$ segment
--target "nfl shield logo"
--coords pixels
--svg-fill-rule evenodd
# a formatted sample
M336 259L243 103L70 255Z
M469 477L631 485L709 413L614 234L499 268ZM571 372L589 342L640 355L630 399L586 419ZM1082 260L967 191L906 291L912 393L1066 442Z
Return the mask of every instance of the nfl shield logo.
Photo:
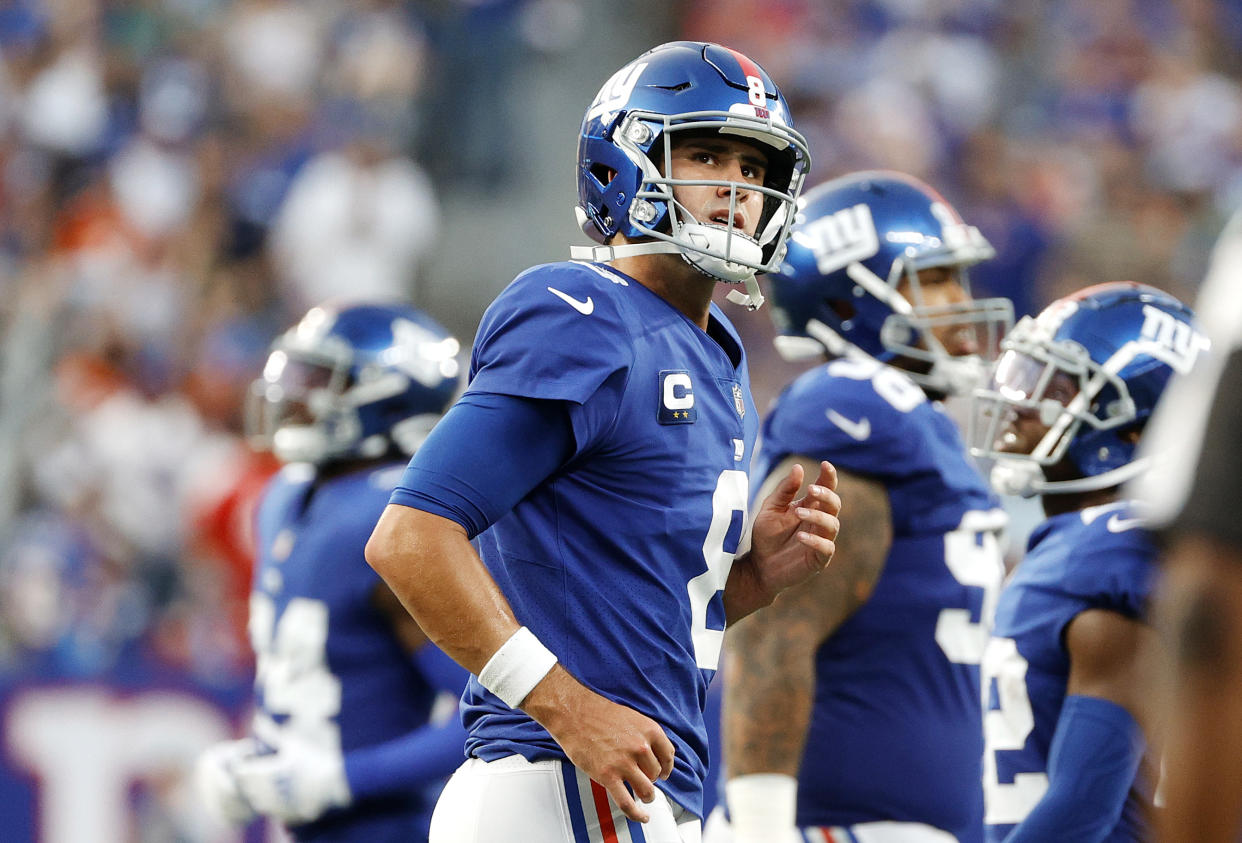
M743 393L739 384L733 383L732 388L736 411L740 417L744 417L745 413L745 403Z

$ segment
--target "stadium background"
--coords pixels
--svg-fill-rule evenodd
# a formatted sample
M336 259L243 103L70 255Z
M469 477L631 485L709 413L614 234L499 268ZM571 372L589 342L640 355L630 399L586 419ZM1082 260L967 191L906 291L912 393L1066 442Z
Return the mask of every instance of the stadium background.
M815 158L812 183L856 168L901 168L933 183L996 245L1001 256L973 276L988 291L1012 296L1020 315L1086 283L1131 278L1192 298L1224 215L1242 200L1242 7L1224 0L471 0L4 0L0 5L0 736L0 835L7 841L224 841L238 838L203 821L183 777L197 750L243 724L252 667L244 639L249 507L273 463L245 448L240 404L273 336L312 303L338 295L404 296L432 313L468 344L485 304L523 267L566 257L568 242L583 242L573 223L575 133L584 108L609 73L650 45L678 37L718 41L754 57L782 85ZM774 359L766 313L736 316L749 341L757 398L763 407L794 370Z

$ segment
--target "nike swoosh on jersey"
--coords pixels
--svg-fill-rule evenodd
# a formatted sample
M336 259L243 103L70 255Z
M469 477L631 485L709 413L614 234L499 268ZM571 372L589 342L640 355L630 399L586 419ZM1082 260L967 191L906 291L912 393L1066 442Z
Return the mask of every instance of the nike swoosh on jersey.
M1115 533L1119 533L1139 527L1145 526L1145 519L1133 518L1123 519L1117 513L1110 517L1106 523L1106 527L1109 532Z
M594 303L592 297L588 296L585 301L581 301L555 288L548 286L547 290L563 300L583 315L590 315L594 309Z
M852 420L829 408L826 413L828 419L852 438L858 441L865 441L871 435L871 426L869 420L865 417L857 421Z

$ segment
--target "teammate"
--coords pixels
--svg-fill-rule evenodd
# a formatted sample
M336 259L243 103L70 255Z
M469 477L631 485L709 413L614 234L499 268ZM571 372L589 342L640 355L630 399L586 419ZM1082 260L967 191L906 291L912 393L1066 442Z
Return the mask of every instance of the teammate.
M727 802L732 829L719 814L709 825L707 840L747 843L793 840L825 840L980 841L982 830L979 664L986 641L985 625L1003 571L998 536L1006 517L966 455L965 443L939 399L975 386L1013 316L1007 299L971 300L967 267L994 254L989 244L933 189L910 176L883 171L852 174L821 185L806 195L784 267L772 286L780 348L789 356L827 353L831 361L802 375L785 390L765 422L756 473L772 483L791 469L828 458L838 469L838 492L846 502L848 523L829 569L730 631L724 722Z
M425 841L437 787L462 761L465 734L457 715L431 724L432 707L441 691L460 695L467 675L425 637L362 556L365 543L407 461L460 389L458 342L424 313L406 306L361 304L345 307L317 306L275 343L248 405L248 429L286 465L265 490L257 515L257 558L248 627L257 662L255 713L249 738L212 747L199 762L199 783L210 806L238 824L264 814L289 826L298 840Z
M469 389L416 455L368 545L367 556L434 641L475 674L465 691L468 760L446 786L432 822L433 841L678 841L699 839L705 762L704 694L717 664L724 627L825 566L832 554L839 506L832 467L822 463L805 498L795 501L803 470L793 471L754 518L750 552L737 554L746 519L749 462L758 425L739 337L711 296L718 281L747 285L735 298L759 305L755 274L778 268L809 157L775 85L751 59L715 44L676 41L650 50L611 76L585 114L578 145L579 216L585 231L604 244L574 253L598 260L551 264L523 272L489 307L475 340ZM477 536L482 562L468 542Z
M1146 286L1124 282L1093 286L1053 303L1035 318L1025 317L1006 338L991 386L976 393L971 438L973 454L995 460L991 478L997 491L1041 497L1047 519L1033 531L1026 553L999 597L993 634L985 656L985 776L987 836L989 841L1135 841L1149 839L1157 765L1155 721L1160 642L1144 618L1153 583L1155 548L1139 512L1119 494L1118 485L1144 471L1149 460L1135 458L1136 444L1171 374L1188 370L1206 343L1193 324L1190 310L1167 294Z
M1242 311L1236 294L1242 270L1242 214L1236 214L1220 237L1195 308L1213 345L1212 354L1184 378L1175 378L1154 416L1141 450L1164 457L1158 469L1141 477L1134 492L1147 508L1154 526L1165 529L1167 538L1159 612L1163 632L1171 636L1175 670L1167 703L1162 788L1164 796L1160 840L1172 843L1233 843L1242 838L1242 543L1237 512L1242 451L1237 437L1242 419Z

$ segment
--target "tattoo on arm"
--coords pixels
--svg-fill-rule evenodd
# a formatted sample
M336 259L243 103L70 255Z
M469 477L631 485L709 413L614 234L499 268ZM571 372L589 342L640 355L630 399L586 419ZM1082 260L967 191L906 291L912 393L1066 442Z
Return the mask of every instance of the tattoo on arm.
M726 635L724 722L725 753L729 777L764 772L797 775L810 718L815 685L815 652L869 597L883 569L893 535L887 489L875 480L839 471L838 492L842 499L842 527L832 563L821 573L801 585L783 592L773 604L730 627ZM810 478L817 474L818 462L800 456ZM790 470L788 460L772 472L782 477Z

